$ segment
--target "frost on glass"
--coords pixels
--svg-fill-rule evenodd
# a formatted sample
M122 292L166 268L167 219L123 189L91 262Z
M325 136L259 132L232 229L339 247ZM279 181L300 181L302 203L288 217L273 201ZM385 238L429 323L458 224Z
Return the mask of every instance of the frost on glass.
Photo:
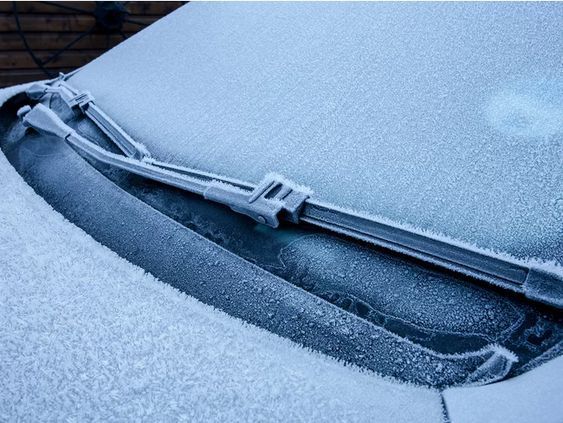
M563 83L561 62L563 6L556 4L248 4L194 4L183 8L85 67L71 82L92 92L103 108L159 158L257 183L271 170L312 188L319 199L384 217L519 257L563 261L562 122Z

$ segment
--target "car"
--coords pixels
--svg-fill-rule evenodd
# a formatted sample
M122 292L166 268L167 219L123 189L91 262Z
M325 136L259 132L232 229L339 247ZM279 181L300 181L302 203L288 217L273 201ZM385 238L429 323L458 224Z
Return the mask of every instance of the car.
M563 344L563 258L561 152L563 141L563 81L560 74L560 6L555 4L309 4L188 4L75 72L26 86L3 105L0 114L3 135L0 146L9 161L33 189L66 218L125 259L196 299L298 344L396 381L441 391L449 421L479 421L519 410L516 417L556 421L561 407L550 396L560 395L561 348ZM494 395L505 403L483 406ZM541 386L549 392L534 403Z

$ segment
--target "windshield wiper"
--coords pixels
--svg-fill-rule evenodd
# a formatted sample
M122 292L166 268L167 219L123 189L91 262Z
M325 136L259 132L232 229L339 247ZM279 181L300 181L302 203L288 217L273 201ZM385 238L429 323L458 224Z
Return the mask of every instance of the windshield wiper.
M376 218L347 210L314 199L312 191L275 174L268 174L258 186L245 182L194 169L162 162L152 158L144 145L134 140L115 122L96 105L91 94L74 89L62 76L50 82L34 84L27 91L27 95L37 101L47 94L58 94L70 109L79 110L93 121L125 155L121 155L106 150L79 134L60 119L56 113L40 103L32 109L27 105L18 113L23 119L24 124L42 133L62 138L86 156L141 176L200 195L207 199L226 205L236 212L244 214L260 223L275 228L283 221L297 224L302 222L371 243L487 282L506 289L523 294L528 298L563 309L563 276L540 267L498 256L448 240L438 238Z
M46 94L51 93L55 93L59 95L71 109L79 109L103 131L127 157L132 157L138 159L149 156L149 152L144 145L133 140L129 135L95 104L94 99L89 92L79 91L66 83L67 76L63 75L49 83L39 83L31 85L26 91L27 95L33 99L40 99Z

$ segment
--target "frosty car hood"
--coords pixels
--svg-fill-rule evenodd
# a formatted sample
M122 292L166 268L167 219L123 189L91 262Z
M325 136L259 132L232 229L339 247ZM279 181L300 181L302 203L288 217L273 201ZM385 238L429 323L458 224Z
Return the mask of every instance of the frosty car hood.
M92 419L110 409L114 419L148 418L166 420L183 414L194 418L211 415L218 419L232 421L234 416L244 422L255 418L257 408L264 419L284 421L296 418L343 420L376 418L380 421L412 421L413 417L429 422L442 422L442 411L438 391L397 383L335 362L226 315L176 291L108 250L56 212L23 181L0 151L1 202L0 255L2 306L1 347L2 383L2 417L8 420L57 420L63 418ZM20 86L0 90L0 104L25 89ZM229 390L217 389L217 383L229 383ZM147 350L154 359L146 361ZM107 337L108 323L111 327L111 336ZM75 388L60 390L62 385ZM237 394L237 402L230 401ZM135 389L144 386L151 389Z
M385 217L522 258L563 261L563 182L560 169L563 163L563 82L560 65L562 6L555 4L514 5L400 4L189 4L86 66L71 81L80 88L89 89L106 111L159 158L256 183L271 170L310 186L318 199Z

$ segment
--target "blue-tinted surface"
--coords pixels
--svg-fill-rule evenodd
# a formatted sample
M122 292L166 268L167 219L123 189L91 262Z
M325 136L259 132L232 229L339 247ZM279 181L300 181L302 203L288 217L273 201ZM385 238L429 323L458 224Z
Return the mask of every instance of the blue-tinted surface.
M88 65L71 82L90 90L99 102L117 121L161 158L255 182L271 170L313 187L318 198L445 234L484 247L510 252L518 256L563 260L563 4L190 4Z

